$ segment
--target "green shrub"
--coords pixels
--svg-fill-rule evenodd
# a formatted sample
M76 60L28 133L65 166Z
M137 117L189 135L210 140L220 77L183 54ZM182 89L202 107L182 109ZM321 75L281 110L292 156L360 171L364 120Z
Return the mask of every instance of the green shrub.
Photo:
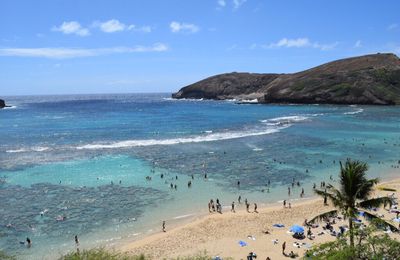
M97 249L83 250L77 254L77 252L73 252L61 257L59 260L105 260L103 259L112 260L147 260L150 259L144 256L145 255L136 256L132 256L125 253L121 253L116 251L110 251L106 250L103 248L95 248Z
M5 252L0 250L0 260L16 260L16 257L6 254Z

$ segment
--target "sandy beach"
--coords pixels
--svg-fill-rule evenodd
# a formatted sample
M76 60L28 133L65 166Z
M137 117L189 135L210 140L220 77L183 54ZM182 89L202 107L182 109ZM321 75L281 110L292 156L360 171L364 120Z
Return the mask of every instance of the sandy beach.
M206 250L210 256L231 257L235 259L245 259L249 252L255 252L260 260L269 257L273 259L283 259L288 258L282 255L282 243L286 241L286 253L292 251L300 256L312 245L334 240L336 238L325 231L324 234L317 235L324 231L321 225L317 228L311 229L315 237L312 241L308 238L301 240L294 239L289 231L290 227L295 224L302 225L306 219L310 219L323 212L329 211L332 207L323 205L323 200L318 197L305 200L292 202L291 208L284 208L282 204L275 204L257 209L258 213L253 213L253 204L250 208L250 213L246 212L244 202L238 206L235 214L228 209L224 209L223 214L213 213L195 220L189 223L168 230L168 222L166 232L162 232L160 227L160 232L136 241L128 243L117 249L133 254L144 254L155 259L167 259L180 256L190 256ZM400 186L400 178L380 184L376 187L396 188L395 196L398 198ZM378 213L383 214L385 219L393 219L395 214L381 208ZM393 194L393 192L383 191L376 189L374 196L379 196ZM340 225L346 225L348 221L338 220L334 227L336 231ZM273 227L273 224L284 224L283 228ZM241 240L245 242L246 246L238 245ZM400 235L396 234L395 238L400 239ZM264 234L268 230L270 234ZM299 246L294 243L299 243Z

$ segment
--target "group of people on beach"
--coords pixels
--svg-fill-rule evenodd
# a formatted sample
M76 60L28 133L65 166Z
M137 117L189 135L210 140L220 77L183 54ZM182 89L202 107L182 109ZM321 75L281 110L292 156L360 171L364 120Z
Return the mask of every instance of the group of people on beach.
M216 199L216 203L215 204L213 199L210 199L210 200L208 204L208 209L209 213L216 212L222 214L222 206L219 200L220 199ZM245 202L246 210L249 214L250 212L250 204L246 197ZM236 205L234 201L231 204L231 212L235 213L236 211ZM253 203L254 207L253 213L258 213L258 210L257 212L258 207L257 203ZM241 204L241 196L239 195L238 199L238 203Z
M210 199L209 203L208 204L208 209L210 213L213 212L217 212L221 214L222 214L222 206L218 198L217 197L216 202L215 204L213 199ZM232 205L232 208L234 212L234 205Z

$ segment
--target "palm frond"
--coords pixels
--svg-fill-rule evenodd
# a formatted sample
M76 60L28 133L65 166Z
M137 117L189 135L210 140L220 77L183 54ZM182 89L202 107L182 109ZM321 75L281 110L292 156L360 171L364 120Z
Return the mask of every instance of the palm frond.
M382 205L389 204L387 205L392 206L393 202L394 201L390 198L385 196L386 197L381 197L365 200L359 203L358 202L358 206L364 208L364 209L368 209L372 207L378 207Z
M364 199L368 193L369 189L368 189L370 185L365 185L369 182L366 177L366 171L368 170L368 166L366 163L355 160L347 159L344 165L340 162L340 170L339 179L341 191L342 194L346 195L349 204L353 204L355 202L351 200L354 198Z
M364 211L365 216L371 221L372 220L377 219L385 225L389 226L391 231L394 232L396 232L400 230L393 224L386 220L381 218L376 215L366 211Z
M332 210L327 212L326 212L318 215L313 218L307 222L312 223L318 222L330 217L336 216L338 212L338 210Z
M343 202L344 200L342 195L339 190L335 189L333 186L329 185L329 192L316 189L314 191L316 194L322 197L326 197L325 196L332 202L335 207L343 208Z
M361 184L355 195L357 199L365 199L369 197L373 191L373 187L379 182L379 179L377 178L373 179L369 179L364 181L365 182Z

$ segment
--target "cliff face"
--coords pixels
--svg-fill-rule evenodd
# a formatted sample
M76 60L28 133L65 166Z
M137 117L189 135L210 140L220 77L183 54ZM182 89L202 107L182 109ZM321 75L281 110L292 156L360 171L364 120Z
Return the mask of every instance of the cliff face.
M185 87L171 96L175 98L237 99L256 99L261 103L318 103L341 104L360 104L391 105L400 104L400 60L395 54L375 54L333 61L301 72L290 74L267 74L233 73L223 74L211 77Z

